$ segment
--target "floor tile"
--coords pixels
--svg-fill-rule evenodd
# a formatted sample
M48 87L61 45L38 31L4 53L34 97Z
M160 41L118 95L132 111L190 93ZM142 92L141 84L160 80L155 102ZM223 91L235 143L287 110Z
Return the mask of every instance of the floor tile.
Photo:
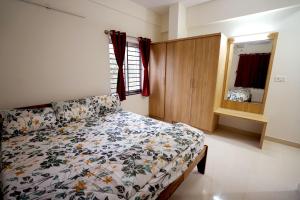
M235 134L223 131L218 131L214 134L206 135L206 143L208 146L208 155L205 175L199 174L195 169L171 197L171 200L178 200L182 199L187 200L251 200L300 200L300 190L298 193L298 184L300 184L300 149L287 146L268 141L265 141L263 149L258 149L258 142L256 138L248 136Z

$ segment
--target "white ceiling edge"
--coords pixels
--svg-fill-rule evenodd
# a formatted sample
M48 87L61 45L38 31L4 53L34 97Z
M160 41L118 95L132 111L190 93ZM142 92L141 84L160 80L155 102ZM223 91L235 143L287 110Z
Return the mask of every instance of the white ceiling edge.
M256 13L243 15L243 16L234 17L226 19L219 20L203 24L202 25L210 25L216 24L233 21L240 20L242 20L246 18L253 18L258 17L267 16L273 13L279 13L284 12L289 13L290 10L292 14L294 11L295 10L300 8L300 5L295 5L293 6L289 6L287 7L270 10L268 10ZM201 26L201 25L197 25L197 26ZM192 25L191 27L193 27Z
M163 15L167 13L168 13L169 7L173 4L178 3L178 2L183 4L185 7L189 7L201 4L212 1L213 0L130 0L133 2L149 9L153 11L158 14Z
M252 0L253 4L249 4L246 8L243 1L236 2L236 0L217 0L210 3L197 6L193 6L188 9L187 14L187 22L189 27L207 25L212 23L216 23L228 20L233 20L237 18L245 16L254 15L261 13L271 11L269 12L275 11L279 9L288 9L294 7L300 6L300 1L296 0L278 1L268 0L260 1L262 0ZM228 5L233 3L236 3L234 7ZM225 6L228 6L228 9L223 9L227 7Z

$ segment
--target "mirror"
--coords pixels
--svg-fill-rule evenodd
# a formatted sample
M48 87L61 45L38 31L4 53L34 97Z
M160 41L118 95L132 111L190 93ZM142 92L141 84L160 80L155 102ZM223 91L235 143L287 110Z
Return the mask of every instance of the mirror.
M223 93L223 98L222 107L257 113L263 113L265 98L266 100L267 90L275 48L275 40L277 37L277 33L268 33L264 34L260 34L247 36L241 36L228 39L228 53L227 55L225 85Z
M272 42L269 40L261 40L263 41L258 41L235 43L233 45L232 60L229 73L228 85L228 89L227 94L225 98L230 101L247 102L262 102L267 75L270 58L272 47Z

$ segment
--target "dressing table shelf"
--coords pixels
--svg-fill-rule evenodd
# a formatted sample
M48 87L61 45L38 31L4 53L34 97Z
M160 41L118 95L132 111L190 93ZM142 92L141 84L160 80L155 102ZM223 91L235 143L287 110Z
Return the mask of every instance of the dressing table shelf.
M223 108L218 108L214 110L214 112L215 114L220 116L221 115L232 117L249 120L262 124L262 131L261 133L259 147L262 148L263 143L265 135L266 125L267 127L267 121L266 117L262 114L258 114L254 113L240 111Z
M230 109L222 108L218 108L213 112L216 114L230 116L239 118L246 119L259 122L266 123L267 123L267 120L265 116L261 114L252 113L248 112L239 111Z

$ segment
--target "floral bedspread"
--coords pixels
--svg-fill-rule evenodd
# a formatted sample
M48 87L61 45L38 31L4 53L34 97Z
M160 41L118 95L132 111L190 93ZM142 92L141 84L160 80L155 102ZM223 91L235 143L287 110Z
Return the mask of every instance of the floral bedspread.
M84 121L71 123L64 127L59 127L55 129L38 131L15 137L2 142L2 169L1 173L2 191L5 199L103 199L107 200L116 199L155 199L163 189L180 176L183 172L203 148L204 136L201 131L180 123L173 125L169 124L128 112L121 111L98 118L94 118L88 121Z
M227 96L227 100L239 102L250 102L251 100L251 93L249 88L245 88L237 87L235 88L233 88L229 90Z

